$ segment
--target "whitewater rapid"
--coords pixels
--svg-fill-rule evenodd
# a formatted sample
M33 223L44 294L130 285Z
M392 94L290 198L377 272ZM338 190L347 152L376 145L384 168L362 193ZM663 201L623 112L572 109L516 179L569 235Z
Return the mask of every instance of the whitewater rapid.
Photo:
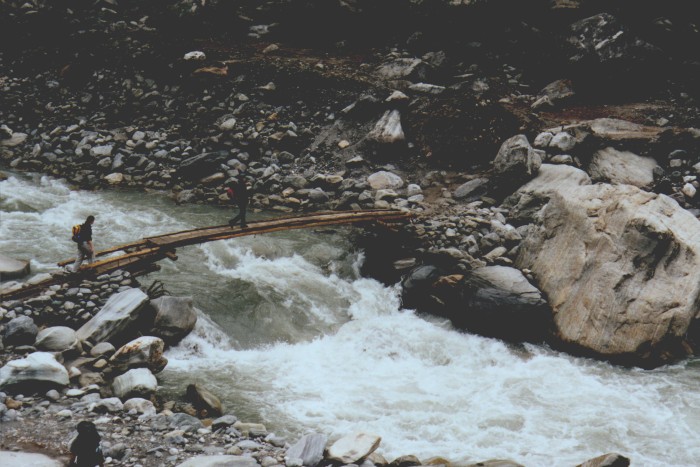
M142 284L158 278L176 295L192 295L201 314L196 329L180 345L168 351L169 365L159 377L164 393L179 395L189 382L199 381L220 396L227 408L245 421L260 422L292 442L303 433L314 431L337 437L359 430L382 436L379 452L389 459L411 453L422 459L439 455L454 461L477 461L505 457L529 466L574 465L609 451L629 456L636 466L696 466L700 457L700 362L692 360L650 371L621 368L586 359L576 358L534 345L514 346L455 330L443 320L402 309L397 289L358 275L363 253L353 249L345 229L332 233L300 231L222 241L179 251L177 263L163 262L163 270L142 280ZM31 257L33 271L51 270L56 261L74 254L69 238L70 226L92 213L98 217L94 227L97 249L149 235L224 222L229 213L221 209L198 206L176 206L163 195L126 192L95 193L70 190L64 183L47 177L29 177L12 174L0 184L0 251L11 257Z

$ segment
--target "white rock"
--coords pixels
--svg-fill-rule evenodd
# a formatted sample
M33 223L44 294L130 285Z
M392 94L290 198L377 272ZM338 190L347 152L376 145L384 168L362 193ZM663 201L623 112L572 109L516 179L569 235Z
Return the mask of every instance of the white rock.
M51 351L62 351L77 347L78 343L76 332L71 328L64 326L58 326L42 329L37 335L35 343L35 347L40 350Z
M26 133L15 132L17 133L13 133L12 137L8 139L4 139L0 140L0 146L4 146L11 147L17 146L25 142L28 136Z
M96 146L90 149L90 154L95 157L100 157L109 156L111 155L113 150L113 146L111 145L103 145L101 146Z
M548 147L554 136L551 132L542 132L538 134L533 143L533 146L540 148L544 148Z
M693 198L695 195L697 190L696 189L694 185L690 183L687 183L683 186L682 191L685 196L689 198Z
M204 52L198 51L193 51L186 53L183 58L186 60L190 61L202 61L206 59L206 56Z
M401 125L400 114L399 110L394 110L390 111L386 111L377 123L376 123L374 128L369 132L368 137L370 139L380 143L391 143L400 142L405 140L405 136Z
M53 354L45 352L34 352L22 359L12 360L0 369L0 388L12 385L34 385L45 384L59 386L67 386L69 383L69 376L67 371L61 364L57 362Z
M157 390L157 381L154 375L146 368L139 368L130 370L114 379L113 384L114 394L121 399L130 398L136 396L149 396Z
M302 465L310 467L316 466L323 458L323 455L328 439L326 435L315 433L305 435L296 443L287 450L285 459L288 466L296 459L300 460L297 465Z
M230 118L220 123L219 128L223 131L229 131L235 129L237 121L235 118Z
M406 196L410 197L413 196L418 195L423 193L422 189L419 185L415 184L409 184L407 187Z
M148 297L144 292L137 288L132 288L111 296L100 311L81 327L77 332L77 336L79 340L94 343L108 341L126 330L132 323L136 321L142 308L148 301Z
M327 459L348 464L354 463L368 456L378 448L381 441L380 437L375 435L363 433L357 433L340 438L328 448Z
M381 171L371 174L367 179L367 181L374 190L387 189L398 189L402 187L404 183L402 179L397 175L391 172L385 171Z
M107 175L103 178L111 185L116 185L121 184L124 180L124 176L122 173L118 172L114 172Z
M135 410L139 413L147 415L155 415L156 411L155 407L151 401L141 398L131 398L124 402L123 406L125 411Z
M557 148L562 152L567 153L571 151L576 145L576 141L573 136L566 132L562 131L557 133L551 140L549 144L549 148Z
M615 184L628 184L643 188L652 186L654 181L653 171L658 165L654 159L650 157L642 157L628 151L621 151L608 147L594 153L588 171L591 177L595 181L604 181Z

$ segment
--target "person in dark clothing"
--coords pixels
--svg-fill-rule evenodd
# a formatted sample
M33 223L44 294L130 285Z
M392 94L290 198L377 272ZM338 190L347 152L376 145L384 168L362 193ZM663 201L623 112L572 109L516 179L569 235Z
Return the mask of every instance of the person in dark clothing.
M71 269L72 272L78 272L83 261L87 259L88 263L92 263L94 258L94 249L92 241L92 225L95 219L94 215L89 215L86 220L81 226L78 236L79 237L77 242L78 252L77 258Z
M231 200L235 200L238 206L239 211L237 215L229 221L229 226L233 227L236 222L240 220L240 224L241 228L246 228L247 226L245 218L248 202L248 191L244 175L239 173L234 183L226 190L227 194Z
M89 467L104 466L104 457L100 445L101 438L94 423L87 421L80 421L77 426L78 435L72 442L70 446L71 458L69 467Z

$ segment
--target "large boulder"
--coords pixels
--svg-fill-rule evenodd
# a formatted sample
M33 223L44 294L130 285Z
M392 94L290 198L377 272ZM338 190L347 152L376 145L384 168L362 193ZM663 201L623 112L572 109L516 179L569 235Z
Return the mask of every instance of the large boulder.
M294 461L301 461L301 465L311 467L315 466L323 459L323 455L328 439L326 435L315 433L311 433L304 436L296 443L287 450L285 459L288 464Z
M130 370L114 379L112 387L115 395L121 399L125 400L135 397L142 397L147 398L157 391L157 381L154 375L146 368L138 368Z
M155 319L153 329L153 335L160 337L169 345L174 345L192 331L197 321L197 314L193 306L192 297L180 297L164 296L151 301L151 305L155 310Z
M42 329L36 337L35 346L39 350L60 352L71 349L76 348L79 344L76 331L71 328L64 326L56 326Z
M100 311L81 327L77 332L77 336L79 340L95 343L106 341L118 340L128 329L130 325L138 320L140 312L148 301L148 297L144 292L137 288L132 288L111 296Z
M536 224L521 244L517 265L531 270L539 287L548 297L558 338L568 348L626 363L631 363L647 367L662 364L695 352L700 340L700 221L669 197L646 192L632 186L599 184L562 187L558 190L538 191L531 186L527 196L534 197L540 196L549 200L536 217Z
M24 277L30 273L30 262L23 260L17 260L0 254L0 281Z
M150 336L142 336L122 346L109 360L116 372L121 373L133 368L146 367L154 373L162 371L167 364L168 360L163 356L164 348L164 341L158 337Z
M3 335L3 343L6 345L30 345L34 344L36 336L38 332L38 328L30 317L26 316L19 316L11 320L5 325L5 329Z
M375 451L379 446L382 439L378 436L361 432L346 436L339 439L331 445L328 449L326 458L333 461L341 462L345 464L350 464L355 463L365 458Z
M652 186L654 182L653 170L659 165L652 157L643 157L628 151L620 151L612 147L608 147L598 151L594 154L588 169L588 172L594 181L602 181L614 184L628 184L643 188L648 188Z
M45 352L35 352L28 355L24 358L10 361L0 369L0 388L11 387L16 387L20 389L25 389L33 392L44 390L48 387L63 387L69 385L69 376L67 371L61 364L57 362L53 354Z

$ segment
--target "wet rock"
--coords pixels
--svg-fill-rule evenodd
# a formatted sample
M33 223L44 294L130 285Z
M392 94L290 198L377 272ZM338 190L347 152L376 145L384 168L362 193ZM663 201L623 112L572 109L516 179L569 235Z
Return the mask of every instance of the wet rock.
M263 424L238 421L234 424L234 428L238 430L245 436L255 437L264 436L262 437L269 435L266 428Z
M26 276L30 273L30 265L29 261L19 260L14 259L1 254L0 255L0 281L19 278Z
M164 296L151 301L151 305L155 310L155 319L153 329L153 334L162 338L168 345L174 345L191 332L197 321L197 315L194 309L191 297L180 297Z
M548 328L549 310L541 292L531 284L518 269L502 266L487 266L467 272L461 284L461 296L462 312L451 317L456 324L479 334L517 342L528 341L538 341L543 339Z
M626 457L616 453L608 453L589 460L583 463L578 465L577 467L628 467L630 464L630 459Z
M157 389L157 381L154 375L146 368L139 368L130 370L114 379L112 387L115 395L121 399L128 399L134 397L150 397Z
M389 465L391 467L412 467L422 465L421 461L417 457L413 455L405 455L397 458L392 461Z
M465 467L526 467L512 460L502 459L492 459L490 460L482 461L475 464L470 464Z
M32 390L40 390L40 388L52 387L63 387L69 385L69 376L67 371L61 364L57 362L53 354L45 352L34 352L24 358L10 361L0 369L0 388L11 387L23 387Z
M345 464L351 464L365 458L377 449L381 441L380 437L375 435L363 433L356 433L341 438L332 444L328 449L326 458L333 461L341 462Z
M191 402L198 411L202 412L207 416L221 416L223 409L220 399L203 386L197 383L188 385L186 392L186 399Z

